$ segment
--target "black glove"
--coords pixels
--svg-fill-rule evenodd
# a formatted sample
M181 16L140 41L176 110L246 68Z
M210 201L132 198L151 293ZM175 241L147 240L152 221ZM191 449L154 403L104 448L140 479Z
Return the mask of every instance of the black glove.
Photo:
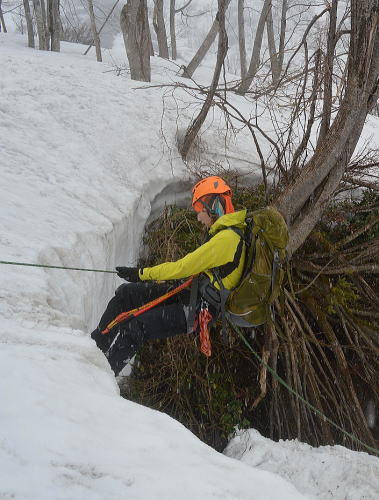
M139 269L134 267L118 267L114 268L117 270L117 275L121 278L129 282L137 282L141 281L139 275Z

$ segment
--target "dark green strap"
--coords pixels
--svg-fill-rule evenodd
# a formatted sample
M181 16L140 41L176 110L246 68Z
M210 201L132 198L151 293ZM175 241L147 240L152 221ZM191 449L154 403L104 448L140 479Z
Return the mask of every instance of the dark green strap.
M197 301L198 297L199 281L199 274L193 278L191 287L190 296L189 307L187 319L187 333L193 332L196 313Z
M219 274L217 269L213 270L212 271L219 286L220 302L220 309L222 325L221 332L221 337L224 344L227 345L228 341L227 334L227 330L226 325L227 327L226 316L226 303L228 298L230 294L230 290L226 289Z

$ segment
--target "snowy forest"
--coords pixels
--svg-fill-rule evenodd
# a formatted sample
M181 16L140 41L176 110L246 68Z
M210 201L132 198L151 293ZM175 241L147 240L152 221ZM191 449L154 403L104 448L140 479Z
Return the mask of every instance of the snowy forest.
M179 498L272 498L376 499L379 486L379 0L22 0L0 0L0 164L2 175L0 255L1 276L0 423L0 498ZM238 329L219 321L211 328L212 356L203 356L197 335L182 335L146 342L117 378L89 335L121 281L114 273L115 266L148 267L181 259L204 242L204 233L191 207L191 187L202 178L217 175L231 185L235 209L253 211L269 205L277 209L287 223L289 239L281 269L283 284L272 306L271 320L260 326Z

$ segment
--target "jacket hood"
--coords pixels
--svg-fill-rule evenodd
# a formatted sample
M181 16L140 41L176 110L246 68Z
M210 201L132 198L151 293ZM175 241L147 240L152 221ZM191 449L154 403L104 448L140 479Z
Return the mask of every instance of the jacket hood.
M214 235L221 230L225 229L231 226L235 226L245 231L246 225L245 221L247 209L239 211L224 215L217 219L214 223L209 230L209 234L213 236Z

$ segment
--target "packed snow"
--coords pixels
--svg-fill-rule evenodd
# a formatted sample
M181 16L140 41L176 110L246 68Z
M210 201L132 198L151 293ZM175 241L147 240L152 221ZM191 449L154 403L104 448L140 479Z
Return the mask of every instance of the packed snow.
M120 280L112 274L57 270L1 265L0 392L0 498L29 499L176 499L294 499L301 498L374 499L379 489L379 459L338 447L316 450L306 445L274 443L251 432L255 443L246 457L232 441L225 455L215 452L172 418L121 398L116 381L104 357L88 335ZM141 85L116 75L110 62L100 63L82 56L82 47L64 43L59 54L28 49L25 37L0 33L0 123L1 209L0 260L113 270L115 265L135 264L146 219L166 202L186 200L191 179L174 146L178 123L177 109L160 88L134 90ZM157 58L152 59L155 84L173 79L176 72ZM244 153L252 146L241 136L230 154L243 164ZM213 144L218 159L226 155L215 139ZM123 58L120 48L106 58L110 61ZM350 477L346 477L347 465L341 455L354 464ZM314 467L320 457L332 466ZM185 114L180 117L182 125L191 118ZM305 476L313 479L306 488ZM325 490L329 481L331 496Z
M274 445L271 440L261 436L259 432L253 429L238 431L224 452L227 456L235 458L252 467L273 472L296 485L299 490L310 498L322 500L340 499L349 500L366 500L379 498L379 459L364 453L355 452L341 446L323 446L315 448L295 440L280 441Z

